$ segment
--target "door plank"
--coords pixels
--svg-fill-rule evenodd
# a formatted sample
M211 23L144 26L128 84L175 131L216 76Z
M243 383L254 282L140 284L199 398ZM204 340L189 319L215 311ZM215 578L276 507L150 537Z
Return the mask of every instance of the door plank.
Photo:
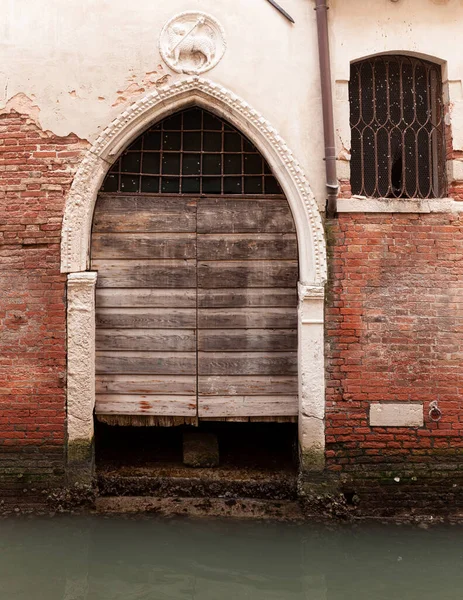
M177 375L196 375L196 353L175 353L167 354L164 352L126 352L102 351L98 350L96 353L96 374L107 374L111 373L118 374L146 374L153 375L162 374L166 375L170 374Z
M252 351L267 352L293 350L297 347L297 330L279 329L236 329L232 330L228 329L200 329L198 332L198 349L202 351Z
M134 261L93 259L92 264L92 269L98 271L97 287L102 288L134 288L138 287L153 288L191 288L196 286L196 260L138 260Z
M282 233L295 232L295 226L289 206L285 199L249 199L239 200L228 198L203 198L198 202L197 215L197 233L245 233L249 232L264 233L280 232Z
M228 352L222 353L218 352L212 353L198 352L198 375L282 375L297 374L297 352L292 352L266 353Z
M161 259L196 258L196 235L192 233L181 234L177 233L138 233L94 233L92 240L92 259L136 259L140 258Z
M199 396L198 401L198 413L199 417L245 417L271 416L296 416L298 413L298 396L206 396L208 397Z
M96 376L96 394L139 394L162 395L192 395L196 394L196 375L114 375L116 374L106 375L101 374Z
M196 327L196 310L187 308L99 308L96 312L96 322L97 328L156 329L188 329Z
M196 395L191 396L173 395L169 396L163 395L108 395L96 394L95 411L98 414L139 415L157 415L180 416L196 416Z
M278 376L266 375L242 376L200 376L198 379L198 392L202 396L259 395L263 396L273 394L279 394L289 396L297 395L298 391L298 384L297 375L286 376L282 375Z
M98 349L103 351L110 350L119 351L123 350L136 351L171 351L175 352L196 351L196 334L195 329L186 330L174 329L105 329L97 328L96 333L96 342Z
M286 287L296 286L298 279L298 261L261 261L236 262L232 261L198 261L198 288L223 288L276 287Z
M249 260L268 259L293 260L297 255L297 242L295 234L276 233L278 234L249 234L245 235L241 234L207 234L199 235L197 243L198 259L207 260Z
M196 232L196 201L190 198L178 197L160 197L137 195L99 195L96 205L92 231L96 233L108 232Z
M297 290L295 286L288 288L272 288L268 289L262 288L257 288L205 289L198 289L198 306L202 308L217 308L258 307L297 307Z
M270 308L263 310L260 308L243 308L231 309L225 308L223 309L200 309L198 312L198 327L202 329L249 329L254 328L261 329L270 328L293 329L297 328L297 313L295 309L281 308Z
M97 308L110 307L125 307L130 308L153 307L174 307L178 308L187 307L196 308L196 289L172 289L138 288L97 288L96 293L96 304Z

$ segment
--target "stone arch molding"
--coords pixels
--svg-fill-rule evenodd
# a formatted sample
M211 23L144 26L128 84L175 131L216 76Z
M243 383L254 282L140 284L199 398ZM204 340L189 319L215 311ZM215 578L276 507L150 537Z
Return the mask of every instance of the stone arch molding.
M66 201L62 231L61 258L61 272L66 273L82 272L88 270L92 219L97 195L107 171L122 151L152 123L191 105L197 105L210 110L225 119L250 138L267 160L277 177L290 204L297 228L300 262L300 281L307 285L323 285L326 280L326 251L322 221L315 199L308 182L298 162L284 141L272 125L260 114L239 97L223 87L209 80L195 76L177 82L163 90L155 90L135 102L110 123L87 152L77 172Z
M322 220L309 184L300 166L284 141L268 121L235 94L209 80L194 76L180 81L161 91L154 91L132 104L104 130L86 154L76 174L66 202L62 232L61 272L68 273L67 294L67 466L68 480L91 482L94 471L93 451L95 391L95 289L97 273L88 271L92 220L97 195L107 171L123 150L151 124L177 111L193 105L205 108L227 120L250 139L263 155L276 175L290 205L296 225L299 249L298 365L299 405L298 425L299 429L300 467L302 471L321 471L324 467L324 417L325 413L323 328L324 312L324 284L326 280L326 253Z

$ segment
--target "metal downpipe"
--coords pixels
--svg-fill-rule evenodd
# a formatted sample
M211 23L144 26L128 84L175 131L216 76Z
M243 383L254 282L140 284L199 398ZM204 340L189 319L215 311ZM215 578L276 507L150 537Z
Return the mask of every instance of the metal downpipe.
M337 201L339 186L337 178L334 122L330 56L327 11L328 11L327 0L316 0L315 12L316 12L319 56L321 91L323 116L325 155L326 181L327 192L326 211L327 218L332 218L336 216L337 212Z

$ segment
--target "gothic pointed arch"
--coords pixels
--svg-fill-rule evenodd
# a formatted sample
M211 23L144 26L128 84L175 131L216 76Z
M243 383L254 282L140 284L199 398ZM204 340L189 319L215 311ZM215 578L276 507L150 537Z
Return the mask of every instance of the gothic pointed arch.
M225 88L209 80L198 77L189 77L161 90L155 90L135 102L109 124L87 152L77 172L66 202L62 229L61 272L72 273L87 271L91 229L94 208L98 192L107 172L121 152L151 124L181 109L195 105L207 109L228 121L250 139L266 159L279 182L291 207L297 228L300 262L300 281L307 285L322 285L326 280L326 250L321 216L308 182L299 164L282 138L267 120L243 100Z

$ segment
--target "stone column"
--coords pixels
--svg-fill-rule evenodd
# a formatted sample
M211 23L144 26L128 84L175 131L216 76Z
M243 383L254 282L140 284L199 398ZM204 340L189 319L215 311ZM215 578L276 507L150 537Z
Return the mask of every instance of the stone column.
M299 284L298 333L299 391L299 433L300 467L302 473L323 471L325 462L324 450L325 446L325 375L324 352L324 286L311 286Z
M95 291L97 272L81 272L68 274L67 293L67 467L68 481L72 483L78 481L84 483L90 483L93 477L94 465L94 451L93 444L94 432L93 413L95 401Z

